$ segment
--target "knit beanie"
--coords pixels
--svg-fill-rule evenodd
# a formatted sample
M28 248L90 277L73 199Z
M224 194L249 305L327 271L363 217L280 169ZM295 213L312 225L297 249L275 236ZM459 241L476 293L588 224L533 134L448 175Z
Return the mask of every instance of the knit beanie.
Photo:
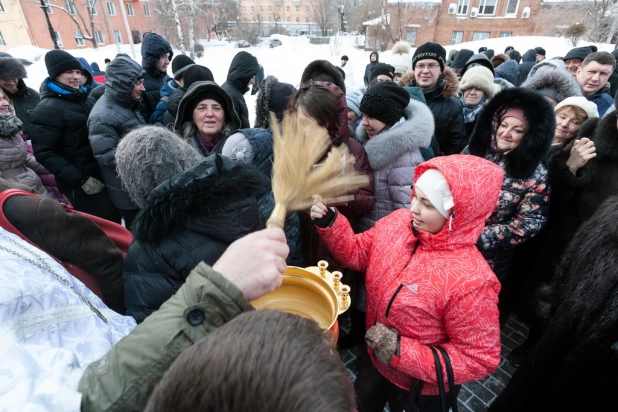
M486 55L488 59L490 59L494 56L494 52L495 53L493 49L490 49L486 50L484 54Z
M198 81L215 81L211 71L207 67L199 65L194 65L186 69L184 73L183 80L183 86L186 90L194 83Z
M488 50L487 47L480 47L478 51L478 53L482 53Z
M571 49L567 54L562 60L566 62L568 60L575 59L579 59L583 61L586 57L587 56L593 52L590 47L586 46L584 47L579 47Z
M279 82L278 81L274 84L273 84L270 90L270 95L268 101L268 108L269 112L273 112L281 123L283 119L283 115L288 106L289 101L291 96L296 90L291 84Z
M359 117L361 117L361 113L360 106L363 96L362 90L355 90L346 92L346 97L347 107L355 113Z
M528 121L525 115L523 109L518 107L513 107L508 109L504 112L500 118L500 121L508 117L513 117L519 119L526 127L526 129L528 125Z
M172 70L174 79L179 80L183 78L183 73L191 67L195 66L194 60L187 56L182 54L175 56L172 62Z
M468 89L474 87L483 91L487 99L492 99L496 93L500 91L500 86L494 83L494 76L490 70L483 66L476 66L468 69L462 77L459 86L460 93Z
M448 218L451 210L454 206L454 202L450 187L447 182L443 174L438 169L428 169L418 178L414 185L414 186L422 191L426 197L444 218Z
M240 132L237 132L229 137L225 142L221 154L232 159L237 163L252 164L254 156L254 151L250 142L244 134Z
M403 115L405 110L409 103L410 99L410 95L406 90L391 82L381 82L369 88L361 100L360 111L384 123L390 127L399 121Z
M418 61L426 59L432 59L438 61L440 65L442 72L446 64L446 50L440 44L431 42L427 42L417 48L413 56L412 69L414 69Z
M375 78L380 75L384 75L388 76L391 80L393 80L395 71L395 69L392 65L384 63L377 63L371 70L370 78L370 82Z
M78 60L70 54L62 50L51 50L45 54L45 62L49 77L53 80L61 74L70 70L82 70L82 66Z
M573 96L565 99L559 103L555 106L554 111L556 114L562 107L574 106L579 108L586 112L588 119L593 118L598 118L599 116L596 104L588 100L582 96Z
M201 154L176 134L161 126L145 126L129 132L119 143L115 155L117 172L124 187L134 202L142 209L147 205L147 199L152 190L170 178L197 165L204 158Z
M192 98L191 101L188 102L184 112L185 116L189 116L192 118L195 109L199 103L207 99L210 99L215 101L227 112L228 109L226 100L221 94L213 90L203 90Z
M504 51L504 53L508 53L509 51L514 50L514 47L512 46L507 46Z
M343 55L341 58L341 60L348 61L349 59L347 55Z
M544 48L540 47L536 47L535 50L537 55L538 54L544 56L546 56L546 52Z

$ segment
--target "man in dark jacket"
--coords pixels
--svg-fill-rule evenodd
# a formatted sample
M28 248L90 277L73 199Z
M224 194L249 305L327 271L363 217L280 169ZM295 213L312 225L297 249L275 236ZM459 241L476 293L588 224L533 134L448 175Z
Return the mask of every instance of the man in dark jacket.
M605 91L609 79L616 67L616 60L612 54L607 52L596 52L588 55L577 70L576 75L576 79L582 88L583 94L587 99L597 105L599 116L603 117L606 112L612 107L614 101Z
M143 81L144 77L144 69L127 55L118 55L110 64L106 72L106 86L104 95L96 103L88 119L89 137L94 156L97 160L112 201L119 210L125 221L125 226L130 229L133 221L139 210L138 206L132 201L129 195L123 188L117 174L115 156L116 148L122 137L131 130L145 124L144 120L139 112L140 99L144 91Z
M403 77L399 83L402 86L408 86L419 87L423 93L427 103L433 114L436 126L435 134L439 147L434 150L435 154L448 155L460 153L467 144L467 138L461 101L457 96L459 84L456 74L449 68L445 68L446 51L442 46L436 43L429 42L418 47L413 56L413 72Z
M140 111L144 120L148 121L155 110L156 106L160 99L160 91L165 82L169 80L166 75L167 68L173 55L172 49L169 43L161 36L155 33L146 33L143 38L141 50L142 58L142 66L145 71L144 80L144 85L145 91L140 108Z
M154 124L160 124L167 109L167 104L170 97L176 89L183 86L183 80L185 72L191 67L195 66L195 62L190 57L181 54L175 57L172 63L172 70L174 78L166 82L161 89L160 92L161 97L153 113L150 118L149 123Z
M610 85L610 90L609 94L612 98L616 96L616 94L618 91L618 67L616 67L616 68L610 77L609 81ZM612 51L612 53L617 60L618 62L618 49L616 49Z
M27 87L23 80L27 77L27 73L22 63L16 59L9 56L0 58L0 87L12 102L14 107L16 116L22 121L24 132L27 136L31 136L30 119L31 113L40 101L39 93L32 89Z
M372 51L370 55L370 62L366 67L364 77L364 81L365 87L368 87L370 82L371 72L373 68L379 61L379 55L378 51Z
M72 56L63 50L51 50L44 56L49 76L41 85L41 101L31 114L31 137L34 153L39 163L55 176L60 191L65 194L75 209L116 222L120 222L120 216L111 202L102 180L101 172L92 152L88 136L87 122L93 103L88 97L84 88L80 86L81 64Z
M534 49L530 49L522 56L523 62L519 66L519 81L517 85L518 86L526 80L530 71L536 63L536 59L537 51Z
M237 114L241 121L241 128L249 128L250 126L247 106L243 96L250 89L249 86L255 81L255 77L258 71L259 66L256 58L247 52L241 51L233 59L230 66L226 82L221 86L231 97Z
M175 89L169 98L166 105L166 110L161 120L161 124L171 130L173 130L181 100L190 86L194 83L200 81L210 81L214 82L214 78L211 71L207 67L199 65L193 65L184 73L182 85Z

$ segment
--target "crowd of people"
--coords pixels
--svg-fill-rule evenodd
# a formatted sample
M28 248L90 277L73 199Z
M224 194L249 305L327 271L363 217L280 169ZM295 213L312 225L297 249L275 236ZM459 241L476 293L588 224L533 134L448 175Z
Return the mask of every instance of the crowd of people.
M514 313L531 329L527 341L507 357L519 369L490 411L596 409L608 403L618 382L618 231L615 223L618 212L618 72L615 55L590 46L573 48L566 56L549 58L541 46L522 54L511 47L499 54L487 49L453 51L449 56L441 45L427 42L414 50L405 42L396 43L386 63L375 50L363 75L364 87L359 89L347 55L339 66L319 59L307 65L296 85L280 82L246 50L234 55L225 83L218 85L209 69L184 55L175 56L166 38L149 32L142 38L142 65L120 53L102 70L60 49L45 54L48 75L37 92L24 84L27 73L20 61L5 54L0 57L0 316L2 369L13 373L0 403L16 409L42 407L52 410L213 410L382 412L388 403L391 411L455 411L461 385L490 376L500 364L501 330ZM284 230L263 228L275 205L272 188L273 130L289 116L310 119L330 137L331 147L346 147L357 172L369 176L369 184L348 194L344 203L326 204L317 192L311 210L287 213ZM357 379L353 382L317 324L292 314L253 310L249 302L279 287L286 266L313 266L324 259L352 286L351 331L338 339L340 349L362 345ZM258 94L253 129L244 95L252 88ZM578 397L569 396L570 382L577 381Z

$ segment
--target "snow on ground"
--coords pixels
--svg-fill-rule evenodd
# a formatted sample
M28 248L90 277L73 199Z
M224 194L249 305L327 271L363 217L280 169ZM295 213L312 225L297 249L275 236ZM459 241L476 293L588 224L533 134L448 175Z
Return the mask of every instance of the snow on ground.
M205 47L204 57L197 59L197 63L207 66L213 73L216 82L220 84L225 82L230 62L236 53L243 50L255 55L265 71L265 76L272 75L285 82L298 86L304 68L312 61L318 59L325 59L338 66L340 65L340 57L345 54L350 58L348 65L352 65L356 86L362 87L365 67L369 60L370 51L366 51L356 48L355 43L363 41L353 36L343 36L331 39L331 45L311 45L308 38L300 36L291 37L280 35L272 35L282 40L282 46L271 49L265 42L255 47L240 49L234 47L234 43L215 41L200 41ZM445 46L447 52L452 49L459 50L466 48L475 51L484 46L495 50L496 54L503 52L507 46L513 46L523 55L528 49L540 46L544 47L548 57L563 56L573 47L570 41L563 38L532 36L498 38ZM43 55L49 50L28 46L21 46L7 51L15 57L24 58L34 62L27 70L28 76L26 83L37 91L41 83L47 76ZM112 58L118 53L116 45L109 45L97 49L83 48L67 51L77 57L84 57L89 62L97 62L103 70L105 58ZM255 117L255 97L248 93L244 96L249 110L251 125ZM612 51L614 47L612 44L596 44L600 51ZM141 63L140 45L135 45L135 60ZM380 54L380 61L389 62L390 50ZM131 45L120 45L121 51L131 56ZM584 46L592 43L582 41L577 46ZM171 74L171 65L167 72ZM411 48L411 55L415 49ZM175 49L175 54L180 52Z

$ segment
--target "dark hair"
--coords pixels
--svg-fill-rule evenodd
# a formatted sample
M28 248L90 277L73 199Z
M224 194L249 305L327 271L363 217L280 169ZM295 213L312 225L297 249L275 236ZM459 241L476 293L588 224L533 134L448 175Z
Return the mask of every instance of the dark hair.
M145 411L150 412L166 411L187 412L198 411L207 412L230 411L280 412L294 411L299 412L330 411L337 412L351 412L355 409L354 392L349 375L336 350L327 343L324 332L315 322L292 314L275 311L259 310L244 313L199 340L183 352L175 361L157 385L150 398Z
M587 55L581 64L582 69L583 68L592 62L596 62L602 65L612 65L613 69L617 68L616 67L616 59L612 53L606 52L594 52Z
M296 93L294 93L290 99L289 108L291 112L297 111L299 107L302 107L305 113L316 121L318 125L327 129L332 138L338 129L338 115L340 103L336 92L326 85L318 84L311 81L301 85Z

